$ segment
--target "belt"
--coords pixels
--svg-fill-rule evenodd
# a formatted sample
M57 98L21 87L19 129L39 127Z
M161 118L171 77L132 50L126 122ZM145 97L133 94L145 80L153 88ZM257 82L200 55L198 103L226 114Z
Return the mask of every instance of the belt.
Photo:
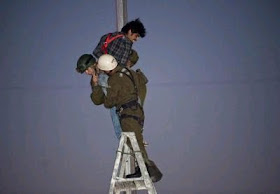
M128 118L132 118L138 122L140 126L144 127L143 126L144 124L144 120L134 115L122 114L120 113L125 109L130 108L134 106L135 108L140 107L142 111L143 111L141 106L140 105L137 100L132 100L134 101L131 101L120 106L116 111L119 116L121 122L122 119Z
M134 106L139 106L139 104L137 100L132 100L134 101L131 101L127 103L121 105L117 110L118 113L122 112L122 110L133 107Z

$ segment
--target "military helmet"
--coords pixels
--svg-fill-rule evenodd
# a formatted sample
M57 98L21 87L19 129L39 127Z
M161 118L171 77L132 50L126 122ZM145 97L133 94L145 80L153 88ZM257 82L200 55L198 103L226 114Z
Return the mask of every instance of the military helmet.
M84 73L88 68L89 67L95 63L96 63L96 59L90 54L82 54L84 55L80 56L77 62L77 64L76 71L80 73Z
M134 66L136 64L139 58L138 53L134 50L132 48L129 56L129 60Z
M115 58L111 55L107 54L103 54L103 55L99 57L97 66L100 70L107 71L113 70L118 64Z

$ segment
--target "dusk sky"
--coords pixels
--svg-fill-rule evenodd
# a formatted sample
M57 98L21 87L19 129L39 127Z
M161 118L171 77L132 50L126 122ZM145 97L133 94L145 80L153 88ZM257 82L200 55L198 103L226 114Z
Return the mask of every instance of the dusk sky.
M163 174L162 180L154 185L159 194L253 194L259 193L272 194L280 194L280 47L280 1L274 0L127 0L128 21L140 18L147 30L147 36L132 45L141 57L135 68L140 68L149 79L147 96L144 108L146 117L143 138L149 143L147 150L150 158L157 163ZM115 0L39 0L35 1L1 0L0 13L1 68L0 77L0 194L97 194L108 193L118 142L114 133L109 111L103 105L96 106L90 101L90 76L78 74L75 70L77 60L83 53L92 53L101 36L106 33L116 31L116 19Z

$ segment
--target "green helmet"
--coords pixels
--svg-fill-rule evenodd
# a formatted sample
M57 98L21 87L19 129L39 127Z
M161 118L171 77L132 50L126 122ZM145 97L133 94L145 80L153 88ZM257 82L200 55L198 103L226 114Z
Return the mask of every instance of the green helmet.
M139 58L138 53L134 50L132 48L129 56L129 60L134 66L136 64Z
M80 73L84 73L88 68L89 67L94 64L96 63L96 59L90 54L82 54L84 55L80 56L77 62L77 64L76 71Z

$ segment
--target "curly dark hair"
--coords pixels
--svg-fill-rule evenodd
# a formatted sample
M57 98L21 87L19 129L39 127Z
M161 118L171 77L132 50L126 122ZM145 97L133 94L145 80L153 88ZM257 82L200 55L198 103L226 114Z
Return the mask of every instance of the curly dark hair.
M125 33L126 35L130 29L132 33L139 33L139 34L141 38L145 37L146 33L146 30L143 24L140 20L139 18L138 18L134 20L129 22L124 26L123 27L121 30L121 32Z

